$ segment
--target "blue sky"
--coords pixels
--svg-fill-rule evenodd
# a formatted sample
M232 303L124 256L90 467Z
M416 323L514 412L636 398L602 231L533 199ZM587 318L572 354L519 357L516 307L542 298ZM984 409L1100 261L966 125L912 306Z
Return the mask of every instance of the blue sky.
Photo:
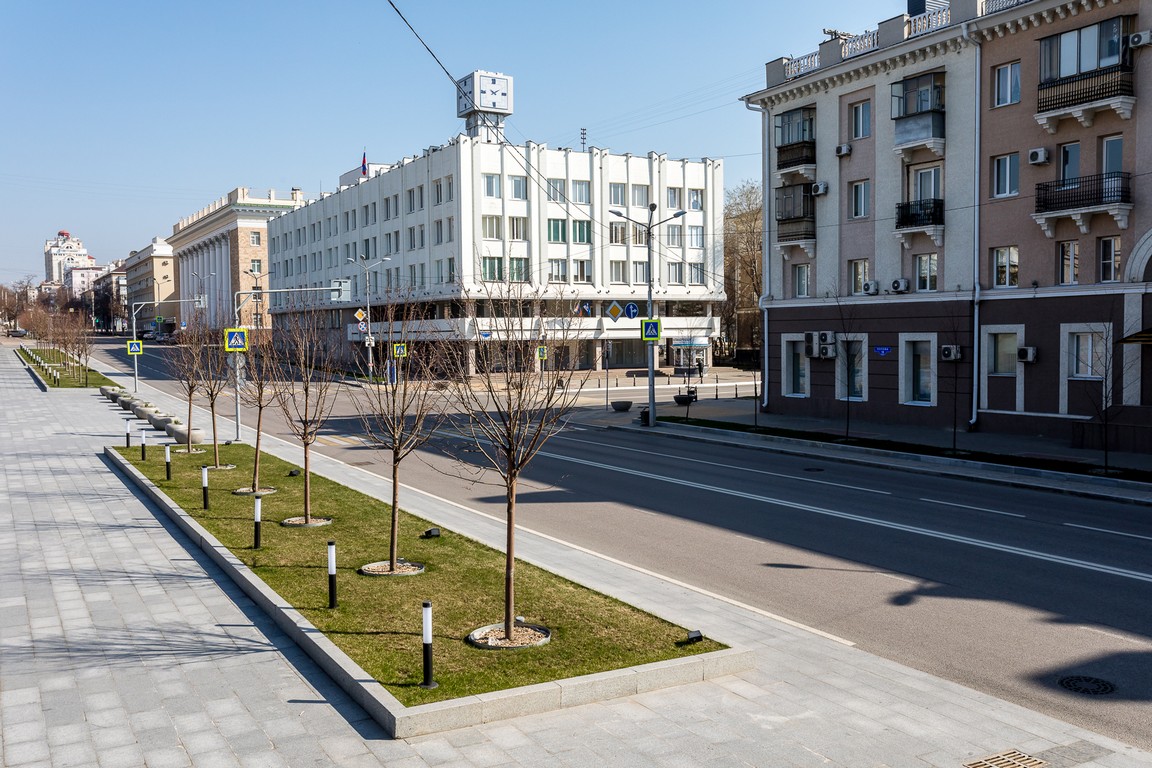
M0 134L0 284L43 273L43 243L61 229L70 230L103 265L170 233L173 223L239 186L283 191L300 186L308 197L335 188L338 175L357 166L365 149L371 162L390 162L445 142L462 130L450 81L385 0L373 2L282 0L171 2L41 0L6 4L0 32L0 101L4 106ZM797 5L771 0L633 2L586 0L577 4L556 2L395 0L396 4L455 78L477 69L503 72L515 78L515 113L508 121L506 137L515 144L529 139L555 147L580 147L580 128L588 130L588 144L634 154L656 151L678 158L724 158L727 187L759 176L760 122L737 99L763 86L763 63L782 55L800 55L817 49L824 26L859 33L905 10L900 0L871 3L813 0Z

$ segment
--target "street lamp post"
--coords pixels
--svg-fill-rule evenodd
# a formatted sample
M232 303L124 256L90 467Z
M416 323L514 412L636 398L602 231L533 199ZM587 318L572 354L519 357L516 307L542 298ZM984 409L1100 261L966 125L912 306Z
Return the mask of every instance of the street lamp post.
M366 263L368 256L360 253L359 259L348 257L346 261L361 267L364 271L364 290L367 319L366 323L367 335L364 339L368 354L368 374L370 383L375 382L374 369L374 356L373 356L375 340L372 334L372 317L369 278L369 270L391 260L388 256L370 264Z
M658 206L654 203L650 203L648 207L648 218L646 224L635 220L627 216L621 211L611 210L610 213L645 229L645 239L647 252L648 274L647 305L647 319L654 320L653 292L654 278L654 271L652 241L652 233L654 228L674 219L684 216L686 212L682 210L677 211L673 215L654 223L653 219ZM647 426L652 427L656 426L655 384L655 357L656 341L649 339L647 351L648 383L648 421Z

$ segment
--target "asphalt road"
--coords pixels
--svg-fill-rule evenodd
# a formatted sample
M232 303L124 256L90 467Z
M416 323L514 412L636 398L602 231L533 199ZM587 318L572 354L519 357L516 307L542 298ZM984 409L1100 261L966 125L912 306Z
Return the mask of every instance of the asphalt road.
M1152 515L1146 507L828 461L816 456L791 456L733 445L707 445L646 432L574 428L550 441L529 468L520 486L518 522L523 526L836 635L868 651L1052 715L1146 749L1152 746ZM402 483L493 514L503 513L503 490L498 479L474 464L481 457L448 433L402 465ZM390 471L386 453L327 439L317 449L386 476ZM150 347L141 358L141 377L175 395L176 389L161 381L165 351ZM361 429L351 402L345 399L329 425L333 434L355 435ZM1116 689L1097 696L1066 689L1059 681L1081 677L1105 680ZM265 412L270 431L291 440L278 413ZM122 344L111 356L125 366ZM231 398L218 410L232 414Z

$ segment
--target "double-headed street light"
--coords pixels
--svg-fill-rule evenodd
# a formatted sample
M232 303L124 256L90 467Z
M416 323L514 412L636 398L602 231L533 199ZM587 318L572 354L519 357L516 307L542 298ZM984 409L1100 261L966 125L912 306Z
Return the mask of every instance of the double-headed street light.
M368 353L368 365L369 383L374 382L374 359L373 355L375 340L372 334L372 316L370 294L369 273L371 269L391 260L388 256L370 264L367 263L368 255L360 254L358 259L348 257L345 261L360 266L365 272L364 285L364 291L367 317L366 324L367 334L365 338L365 343Z
M674 219L684 216L687 212L680 210L659 222L652 222L658 206L654 203L650 203L648 207L648 219L646 224L635 220L627 216L623 212L611 209L609 213L624 219L645 230L645 239L647 251L648 272L647 315L648 320L654 319L653 293L654 275L652 240L653 229ZM654 427L656 423L655 392L655 340L649 340L647 352L648 380L648 419L647 426Z

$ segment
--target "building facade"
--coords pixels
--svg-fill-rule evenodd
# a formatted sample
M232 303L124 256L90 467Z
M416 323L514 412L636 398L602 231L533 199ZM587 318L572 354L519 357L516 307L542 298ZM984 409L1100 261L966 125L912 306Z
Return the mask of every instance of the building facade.
M582 368L644 367L647 353L640 337L640 319L645 316L649 280L646 226L685 212L653 230L651 278L655 313L664 323L659 365L686 366L709 359L712 339L719 335L719 304L724 300L722 162L675 160L654 152L645 156L617 155L603 149L552 149L534 142L519 147L503 141L501 122L478 114L465 102L458 113L468 118L469 134L393 164L365 166L342 176L340 189L269 222L272 287L282 290L270 297L274 317L294 310L302 301L292 290L322 288L346 279L352 290L342 301L317 291L349 353L365 338L352 314L370 302L375 310L389 303L418 302L430 337L474 346L489 338L496 324L484 297L518 291L546 303L545 312L575 318L579 339L552 354L556 364ZM494 102L511 111L511 77L498 76L506 97ZM493 73L476 73L471 93L482 94L482 78L496 79ZM373 312L371 333L382 333L382 310Z
M179 307L176 290L176 267L172 246L162 238L154 237L149 245L142 249L131 253L124 264L127 310L126 316L127 328L135 327L138 332L148 329L171 333L179 323ZM165 319L156 322L157 316Z
M127 330L129 313L126 267L122 263L95 279L89 295L95 328L99 331L107 333L121 333Z
M304 205L304 198L300 189L293 189L287 198L277 198L275 191L270 189L266 194L257 194L240 186L207 207L179 221L167 241L173 250L176 268L174 273L181 312L187 313L199 297L209 324L215 327L231 326L234 321L236 293L259 290L268 268L268 220ZM240 322L247 327L261 327L268 323L264 301L248 301Z
M63 284L67 270L78 267L96 267L96 259L90 255L80 239L73 237L68 231L60 230L54 239L46 240L44 248L45 282Z
M809 56L769 62L766 88L743 99L763 114L766 204L765 282L760 303L766 330L764 406L772 410L834 417L852 410L860 419L1046 433L1090 440L1089 422L1111 419L1116 403L1137 406L1150 402L1145 348L1121 342L1152 323L1144 295L1148 256L1139 249L1150 219L1138 208L1143 176L1136 172L1136 129L1144 109L1132 85L1152 63L1129 36L1152 20L1148 3L1137 0L965 0L928 6L911 0L909 11L860 36L835 35Z

